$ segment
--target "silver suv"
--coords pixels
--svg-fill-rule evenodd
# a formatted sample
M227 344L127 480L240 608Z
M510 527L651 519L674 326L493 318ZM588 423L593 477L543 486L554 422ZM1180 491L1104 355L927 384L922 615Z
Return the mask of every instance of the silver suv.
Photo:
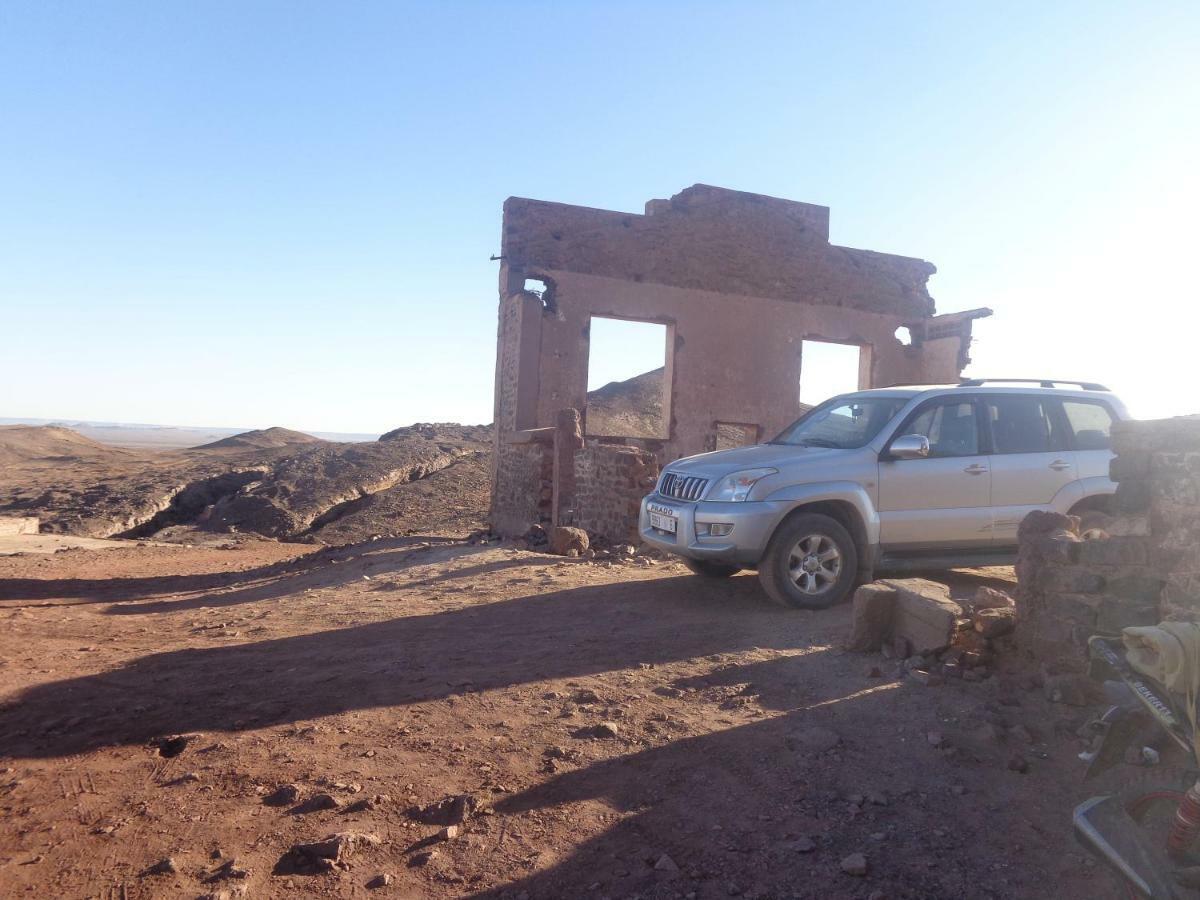
M1102 385L1082 382L975 379L951 386L892 387L839 395L813 408L771 442L682 458L665 466L654 492L642 501L639 526L643 541L679 556L699 576L728 577L743 569L756 569L768 597L782 605L820 609L834 604L877 570L914 571L1012 563L1019 521L1032 510L1047 509L1094 518L1104 515L1116 485L1109 479L1110 431L1114 421L1129 417L1122 403Z

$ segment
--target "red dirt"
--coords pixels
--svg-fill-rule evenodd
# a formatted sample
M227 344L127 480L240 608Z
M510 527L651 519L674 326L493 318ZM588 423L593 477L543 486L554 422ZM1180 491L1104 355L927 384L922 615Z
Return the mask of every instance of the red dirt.
M335 550L259 542L229 549L153 547L0 559L0 896L125 898L197 896L245 887L249 897L717 897L1022 897L1110 895L1113 882L1092 867L1070 837L1070 808L1084 792L1073 732L1084 712L1048 704L1015 675L929 687L891 679L892 663L839 650L850 611L787 612L764 605L753 576L708 583L669 563L590 563L441 539L391 539ZM339 868L317 874L288 855L289 847L347 831L373 833L382 844L362 846ZM484 802L449 841L430 843L442 826L415 819L408 810L467 792ZM822 752L793 748L814 725L834 730L840 743ZM981 725L1028 727L1036 742L980 737ZM318 793L330 793L342 807L301 813L294 808ZM843 874L840 862L853 852L866 855L866 876ZM300 788L297 802L274 806L265 799L286 783ZM194 733L176 756L161 755L162 739ZM1029 760L1027 775L1007 768L1014 752ZM175 873L145 873L166 856L174 860ZM591 736L602 721L616 725L616 737ZM392 883L368 893L367 882L385 872Z

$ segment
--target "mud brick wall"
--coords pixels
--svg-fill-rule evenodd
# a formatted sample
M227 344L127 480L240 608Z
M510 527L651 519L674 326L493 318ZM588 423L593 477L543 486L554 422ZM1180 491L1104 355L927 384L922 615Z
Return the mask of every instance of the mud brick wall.
M1093 633L1117 634L1124 627L1153 624L1165 619L1200 620L1200 416L1120 423L1114 428L1111 476L1117 483L1110 520L1101 528L1084 531L1078 518L1047 512L1033 512L1022 522L1018 534L1018 640L1023 650L1063 669L1080 668L1086 658L1086 639Z
M641 499L652 490L659 473L659 466L654 453L631 446L592 443L576 452L574 460L575 490L575 508L569 511L569 524L584 528L590 535L615 543L637 543L639 539L637 526Z

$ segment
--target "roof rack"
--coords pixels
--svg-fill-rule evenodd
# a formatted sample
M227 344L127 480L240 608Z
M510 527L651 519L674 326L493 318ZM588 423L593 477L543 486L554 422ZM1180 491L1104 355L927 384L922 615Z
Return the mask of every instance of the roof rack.
M991 382L1014 383L1023 383L1036 384L1045 388L1053 388L1059 385L1077 385L1081 390L1109 392L1108 388L1101 384L1093 382L1058 379L999 378L977 378L964 380L957 386L962 387L979 387Z

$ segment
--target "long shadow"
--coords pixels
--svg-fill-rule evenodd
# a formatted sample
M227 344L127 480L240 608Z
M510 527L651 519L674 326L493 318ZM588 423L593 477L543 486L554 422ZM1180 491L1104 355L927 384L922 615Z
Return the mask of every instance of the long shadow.
M897 740L897 721L933 722L927 689L891 685L861 676L861 657L816 651L723 670L725 683L755 682L769 705L790 711L758 722L675 740L569 771L497 802L494 809L519 833L528 811L587 824L602 810L611 824L546 869L473 895L479 898L609 896L654 898L742 896L772 898L866 897L879 888L896 898L1041 897L1046 884L1056 882L1071 848L1069 788L1057 780L1047 784L1036 800L1041 818L1051 821L1061 812L1063 828L1049 836L1028 823L1033 816L1026 783L997 766L983 777L972 759L941 756L920 739L904 748ZM842 741L832 749L817 751L796 742L795 736L815 726L835 731ZM864 851L870 863L870 878L849 878L839 867L844 856ZM993 864L1012 844L1030 843L1015 866ZM796 683L820 685L797 708L788 687ZM965 779L973 786L967 800L950 789ZM1096 896L1063 883L1064 896ZM855 794L883 798L856 804L847 800Z
M264 727L359 709L419 703L468 690L486 690L548 678L562 678L749 648L762 640L762 616L788 620L788 613L763 608L754 579L740 577L716 586L700 584L691 576L569 589L448 611L253 643L202 649L185 649L144 656L116 670L32 687L0 712L0 756L61 757L113 744L137 744L165 734ZM697 606L709 615L702 627L697 625ZM787 628L779 628L780 641L787 640Z
M369 555L380 569L401 568L417 544L454 543L451 539L422 537L398 539L316 550L311 553L247 570L178 575L92 579L48 579L0 578L0 607L18 600L65 600L64 605L137 601L167 594L204 591L309 571L317 567L345 564Z
M306 588L333 589L348 583L358 583L363 574L359 569L329 568L318 585L312 582L313 567L306 567L295 572L289 577L253 584L241 589L175 599L114 605L104 610L105 615L136 615L186 612L200 608L219 608L258 602L293 595ZM405 586L443 585L454 580L528 565L527 558L497 561L453 570L428 581L413 582ZM429 561L421 552L411 551L403 555L392 553L372 556L369 565L372 579ZM455 558L478 554L483 550L465 546L454 554ZM376 583L370 590L384 591L393 589L391 585ZM449 558L443 555L438 561L445 561ZM457 588L442 588L449 591Z

